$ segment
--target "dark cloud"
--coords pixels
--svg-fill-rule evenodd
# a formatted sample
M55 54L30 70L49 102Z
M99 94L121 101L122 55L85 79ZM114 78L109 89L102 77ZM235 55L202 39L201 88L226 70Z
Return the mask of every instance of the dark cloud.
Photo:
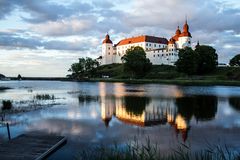
M10 48L23 48L36 49L41 48L51 50L70 50L74 51L81 50L90 50L100 46L103 38L106 32L110 32L112 38L115 43L122 38L142 34L147 34L161 36L165 37L169 39L174 33L178 24L182 28L186 14L188 17L188 21L193 37L193 43L200 39L200 43L213 45L221 55L230 55L226 53L231 52L231 55L236 54L239 48L233 46L240 46L240 39L235 35L240 33L240 10L238 6L233 5L229 2L217 0L210 1L208 0L190 0L180 1L178 0L164 1L155 0L131 1L126 0L122 1L117 0L113 2L108 0L104 1L94 0L84 2L75 0L68 3L59 3L48 0L44 1L30 0L14 0L8 1L0 0L0 19L4 18L17 8L19 12L28 13L21 15L26 24L30 24L30 27L26 29L33 34L37 34L38 38L30 35L25 35L25 32L21 33L16 30L14 35L6 32L0 39L0 45ZM70 36L91 37L84 41L71 42L62 40L56 40L60 37L67 37ZM91 39L99 39L99 43L92 44Z
M41 46L41 42L37 39L31 38L26 38L18 37L20 36L14 33L8 33L0 32L0 46L2 46L4 48L9 49L26 48L32 49L36 49Z
M15 9L16 6L15 3L9 0L0 0L0 19L2 19L6 17L11 11Z
M20 0L22 1L16 0L10 0L12 1L5 0L1 0L0 3L0 18L4 18L16 8L17 8L23 12L28 13L28 17L22 16L21 18L25 21L31 23L39 23L49 21L54 21L80 13L85 13L89 11L94 8L88 3L80 2L76 2L66 5L51 2L48 0L43 1L33 0Z
M21 37L16 33L0 32L0 46L5 49L11 50L18 49L29 49L33 50L40 49L53 50L57 50L62 51L60 50L67 51L84 51L88 50L93 47L94 44L89 40L86 41L86 40L71 42L67 41L53 40L45 40L39 37Z

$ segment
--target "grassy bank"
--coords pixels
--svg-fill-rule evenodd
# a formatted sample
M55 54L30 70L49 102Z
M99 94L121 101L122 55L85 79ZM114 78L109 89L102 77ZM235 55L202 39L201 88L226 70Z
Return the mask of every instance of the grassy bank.
M97 69L96 76L94 76L99 78L91 78L90 81L95 81L114 82L137 83L157 83L166 84L189 85L223 85L236 86L240 86L240 68L238 67L218 67L215 72L205 75L195 75L189 76L183 73L180 73L177 71L175 66L159 65L153 65L153 66L150 72L149 72L144 76L140 78L131 79L129 74L125 72L124 72L122 64L110 64L112 65L107 65L101 66ZM110 77L108 78L100 78L102 77Z
M199 86L207 86L216 85L233 86L240 86L240 81L228 80L194 80L178 79L172 80L152 79L121 79L107 78L109 79L103 78L93 78L88 81L95 82L119 82L137 84L153 83L160 84L170 84L183 85L187 85L192 86L190 85Z

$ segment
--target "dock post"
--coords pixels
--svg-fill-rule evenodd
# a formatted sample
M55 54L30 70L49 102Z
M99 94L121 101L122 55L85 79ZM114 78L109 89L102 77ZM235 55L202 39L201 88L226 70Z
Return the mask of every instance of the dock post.
M9 124L7 122L7 127L8 135L8 139L11 140L10 129L9 128Z

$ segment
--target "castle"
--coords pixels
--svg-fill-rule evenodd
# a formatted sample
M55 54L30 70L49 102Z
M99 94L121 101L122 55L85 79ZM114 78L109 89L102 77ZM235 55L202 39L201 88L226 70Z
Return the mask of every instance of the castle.
M182 33L178 26L174 36L168 40L166 38L151 36L146 35L123 39L116 44L114 46L108 34L105 37L105 38L102 43L102 54L103 55L98 58L98 60L102 66L103 65L115 63L122 63L121 58L122 56L126 54L127 49L138 46L142 47L145 51L146 53L146 57L150 59L151 63L155 65L159 65L163 64L170 65L174 65L175 63L178 59L178 55L179 49L182 49L186 47L191 47L191 39L192 37L190 32L189 31L189 26L186 19L186 21L183 27Z

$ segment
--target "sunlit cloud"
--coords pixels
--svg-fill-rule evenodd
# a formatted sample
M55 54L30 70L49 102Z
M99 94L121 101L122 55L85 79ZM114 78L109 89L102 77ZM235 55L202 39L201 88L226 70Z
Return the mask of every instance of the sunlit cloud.
M71 63L76 62L78 58L88 56L94 58L98 57L101 53L101 42L107 32L109 33L114 43L116 43L123 38L146 34L169 38L174 34L177 26L181 28L187 15L188 21L193 38L193 46L199 40L200 44L211 45L216 48L219 55L219 61L226 63L235 55L240 53L239 49L240 43L240 20L240 2L237 0L215 0L211 1L205 0L187 0L183 1L175 0L168 1L150 0L139 1L135 0L130 1L126 0L107 1L92 0L88 1L64 0L48 0L44 1L18 0L12 0L10 1L0 1L0 59L0 72L5 74L11 76L21 73L27 76L53 76L65 76ZM30 70L25 70L27 60L35 63L28 63ZM56 70L53 74L48 68ZM8 68L7 64L12 67Z

